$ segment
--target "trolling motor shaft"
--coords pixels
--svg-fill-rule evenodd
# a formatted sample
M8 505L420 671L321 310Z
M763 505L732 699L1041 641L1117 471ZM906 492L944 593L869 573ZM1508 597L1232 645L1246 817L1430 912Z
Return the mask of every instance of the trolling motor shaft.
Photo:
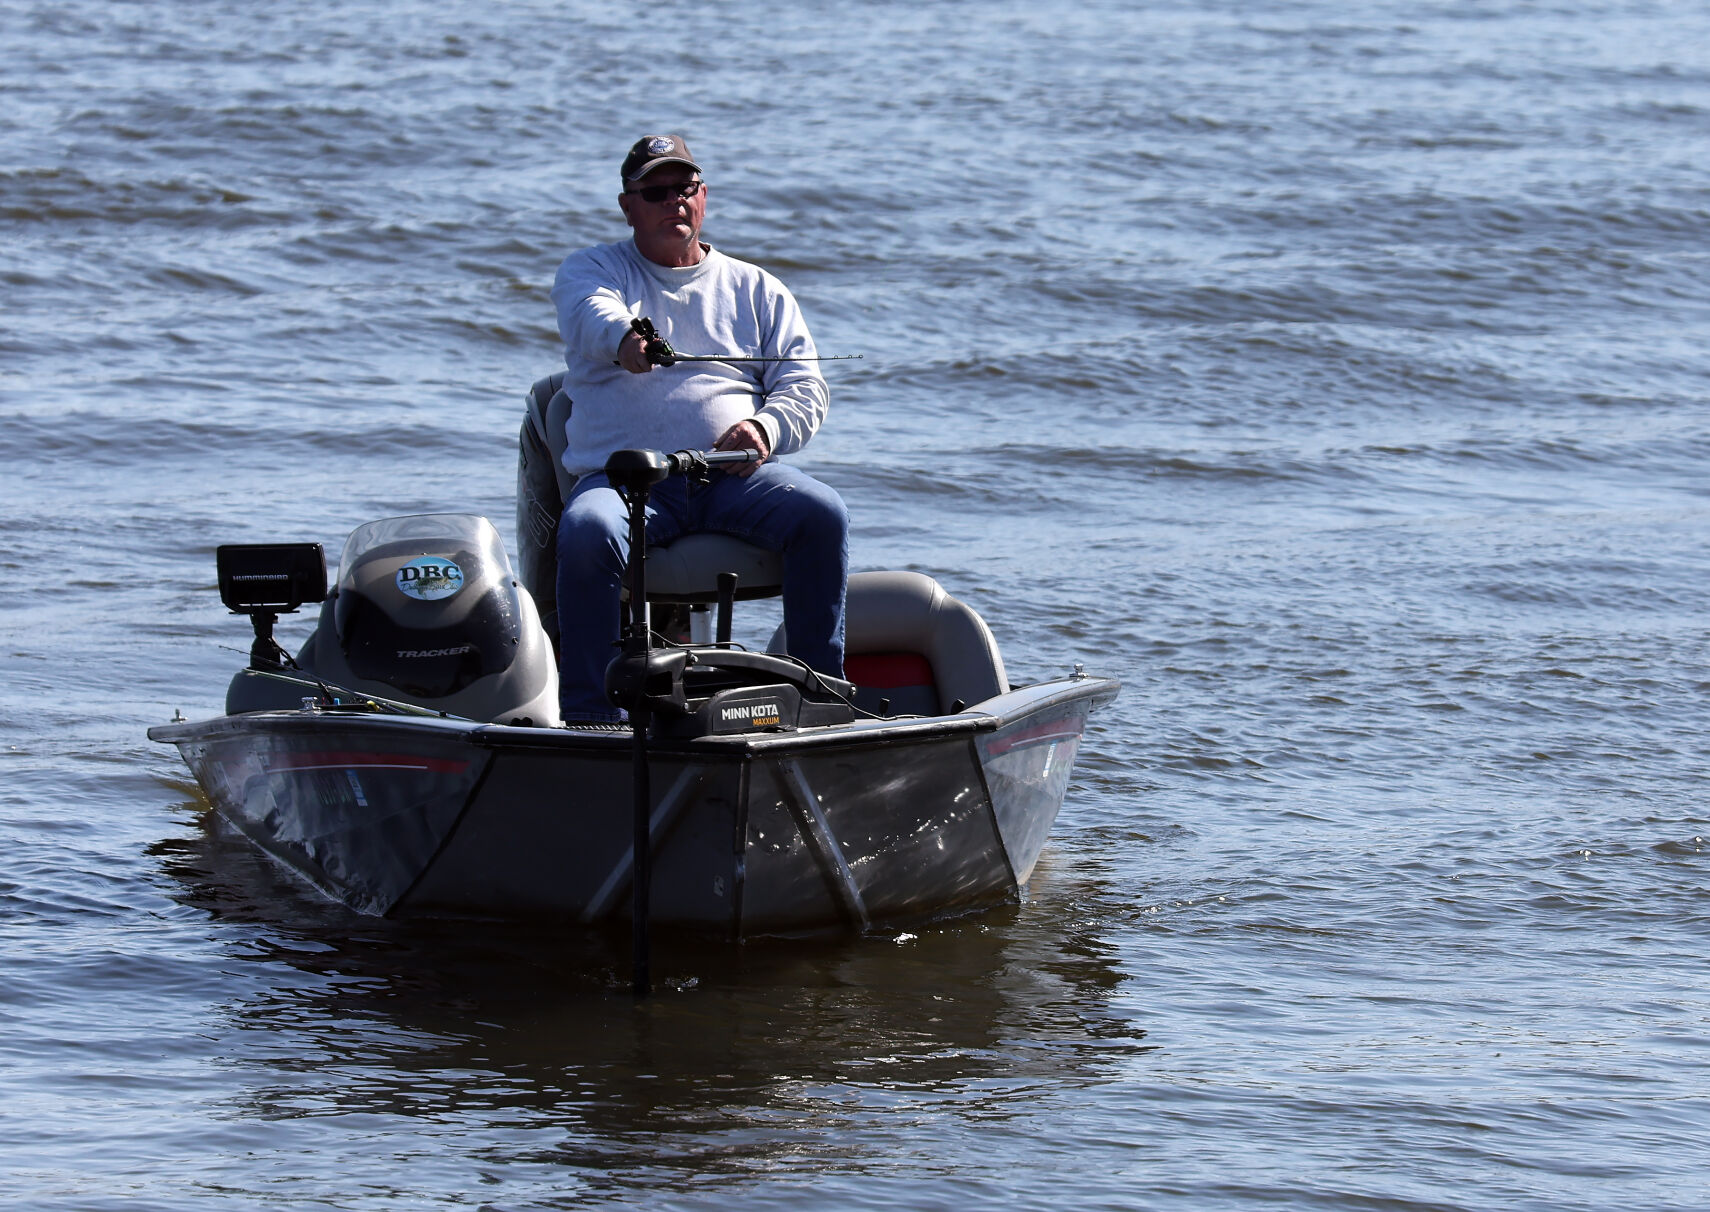
M667 455L651 450L625 450L612 453L604 467L608 480L628 505L631 553L625 576L631 604L629 624L622 638L622 652L607 666L605 683L608 700L635 716L638 710L650 711L662 709L681 713L687 710L682 674L688 663L685 652L653 648L646 610L645 548L645 508L653 486L676 474L703 483L716 467L758 461L757 450L709 451L684 450Z

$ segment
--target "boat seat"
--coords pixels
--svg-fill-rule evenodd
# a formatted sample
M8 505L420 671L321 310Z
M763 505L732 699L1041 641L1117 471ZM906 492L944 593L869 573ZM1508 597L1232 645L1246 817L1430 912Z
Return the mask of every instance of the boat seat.
M535 600L549 634L557 644L556 587L556 536L559 517L577 479L562 463L572 402L563 387L564 370L535 381L525 398L525 416L519 438L517 525L520 573L524 584ZM718 600L718 578L721 573L737 574L737 600L776 596L782 592L782 561L779 555L730 535L702 532L682 536L669 545L648 548L648 599L659 603L686 603L700 608Z
M1001 654L987 624L973 609L950 595L933 578L916 572L878 571L852 574L848 580L844 677L857 686L856 704L870 712L893 715L938 715L980 703L1010 689ZM786 636L781 626L771 641L771 651L783 651Z

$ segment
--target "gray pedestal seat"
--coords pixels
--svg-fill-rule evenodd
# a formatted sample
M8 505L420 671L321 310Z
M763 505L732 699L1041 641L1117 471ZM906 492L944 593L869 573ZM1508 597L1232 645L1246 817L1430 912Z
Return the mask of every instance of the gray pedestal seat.
M556 536L559 516L577 480L561 462L566 444L565 426L573 404L562 386L563 371L538 380L525 396L525 414L519 437L517 512L518 565L522 582L532 595L546 629L556 645L558 636L556 604ZM699 533L684 536L667 546L648 548L648 597L651 602L691 604L702 607L718 599L717 575L728 572L738 575L736 599L777 596L782 590L782 561L777 554L725 534Z

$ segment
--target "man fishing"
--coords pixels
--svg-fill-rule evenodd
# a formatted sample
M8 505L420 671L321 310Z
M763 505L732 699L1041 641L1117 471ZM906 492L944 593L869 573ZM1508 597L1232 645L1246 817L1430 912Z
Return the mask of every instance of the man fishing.
M573 402L563 463L579 478L561 517L557 536L561 701L565 721L611 721L620 718L604 693L604 674L618 630L620 583L629 548L626 505L601 472L611 451L636 448L754 450L761 458L698 486L679 476L657 485L649 498L647 535L657 545L698 530L728 533L782 555L784 620L791 654L821 672L842 676L848 523L845 506L835 490L773 456L799 451L815 433L829 407L826 383L814 364L815 346L793 297L775 277L758 267L722 254L700 239L709 188L682 137L652 134L637 141L622 163L619 203L633 237L571 253L561 264L551 291L565 348L565 388ZM706 355L731 356L731 361L700 360Z

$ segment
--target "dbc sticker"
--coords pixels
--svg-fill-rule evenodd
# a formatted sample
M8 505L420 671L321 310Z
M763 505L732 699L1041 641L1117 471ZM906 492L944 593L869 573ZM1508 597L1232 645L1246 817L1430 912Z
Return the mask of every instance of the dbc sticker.
M399 590L407 596L424 601L440 600L453 596L462 589L464 582L463 572L456 563L448 559L433 557L419 557L399 567L396 576L396 583Z

